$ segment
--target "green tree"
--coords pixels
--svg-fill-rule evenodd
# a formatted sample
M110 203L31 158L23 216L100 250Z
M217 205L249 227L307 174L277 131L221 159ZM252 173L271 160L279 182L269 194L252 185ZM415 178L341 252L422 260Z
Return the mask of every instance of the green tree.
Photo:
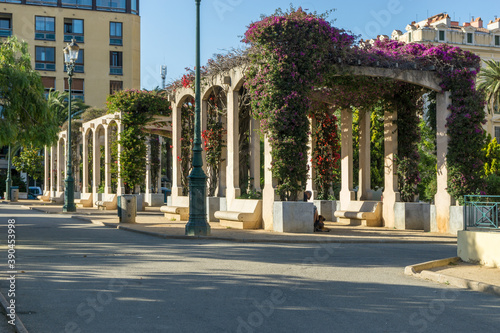
M500 62L493 60L484 60L487 66L484 68L482 68L478 76L478 89L485 91L486 95L486 99L491 113L498 112L500 111L499 107L500 105Z
M30 175L33 179L38 180L42 179L43 170L43 157L40 153L41 149L36 147L32 145L23 146L21 150L19 155L13 158L12 163L16 168L18 172L23 172L27 173L27 188L29 188L29 181Z
M31 67L31 59L27 42L19 41L15 36L9 38L0 45L0 146L9 146L8 161L7 187L10 187L10 169L11 145L18 144L40 146L51 144L55 141L59 125L55 121L55 116L50 111L44 96L44 90L39 73Z
M48 106L51 112L54 116L58 125L61 126L68 121L68 106L69 92L63 92L51 89L48 94L47 101ZM81 101L83 100L76 98L72 99L71 115L72 119L77 115L81 114L81 113L90 107Z

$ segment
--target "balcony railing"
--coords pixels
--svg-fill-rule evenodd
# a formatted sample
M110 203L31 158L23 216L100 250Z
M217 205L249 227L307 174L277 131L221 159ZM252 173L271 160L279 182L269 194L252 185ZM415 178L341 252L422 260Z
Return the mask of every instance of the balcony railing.
M71 42L73 38L78 43L84 43L84 35L64 34L64 42Z
M110 74L113 75L123 75L123 67L111 66L110 69Z
M12 29L10 29L0 28L0 37L10 37L12 34Z
M54 41L55 39L55 33L37 33L39 32L35 33L35 39L38 40L47 40Z
M38 70L55 71L55 64L53 63L46 63L36 62L35 65L35 69Z
M121 46L123 45L122 37L110 37L110 45L114 45Z
M464 229L473 228L499 229L500 201L500 196L469 195L465 195L464 198Z

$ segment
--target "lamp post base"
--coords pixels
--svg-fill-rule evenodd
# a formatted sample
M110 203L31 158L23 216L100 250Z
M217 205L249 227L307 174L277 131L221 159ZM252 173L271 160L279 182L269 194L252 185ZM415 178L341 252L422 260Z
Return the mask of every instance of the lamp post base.
M210 236L211 232L211 226L207 223L206 208L206 177L201 167L194 167L189 177L189 185L190 189L189 198L189 220L185 227L185 235L192 236Z
M76 212L76 206L74 202L74 180L72 177L68 177L65 181L65 186L64 201L63 212Z

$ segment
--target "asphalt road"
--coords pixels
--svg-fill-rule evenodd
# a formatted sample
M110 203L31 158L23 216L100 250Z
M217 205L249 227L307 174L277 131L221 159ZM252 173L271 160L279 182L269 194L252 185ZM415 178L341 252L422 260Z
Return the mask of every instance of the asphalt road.
M41 214L13 206L0 204L0 289L5 296L9 285L7 278L7 220L16 219L16 310L30 333L91 332L135 332L371 332L500 332L500 299L490 295L455 288L405 276L402 269L407 265L456 255L456 246L433 244L245 244L229 242L190 240L168 240L94 225L62 215Z

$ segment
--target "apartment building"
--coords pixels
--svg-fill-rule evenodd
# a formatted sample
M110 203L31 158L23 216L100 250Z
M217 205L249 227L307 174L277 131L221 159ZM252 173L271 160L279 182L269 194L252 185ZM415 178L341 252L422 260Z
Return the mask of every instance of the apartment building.
M74 38L81 49L75 68L72 89L74 96L83 100L86 104L97 107L104 107L107 95L119 89L140 89L140 29L139 0L0 0L0 39L13 35L28 42L34 68L40 72L46 91L52 88L58 90L68 90L68 81L64 63L63 48Z
M460 24L458 21L453 21L447 13L441 13L419 22L413 22L406 26L406 31L394 30L390 38L408 43L414 42L425 43L447 43L458 46L463 49L473 52L479 56L484 60L491 60L500 61L500 18L496 17L486 24L480 17L476 18L472 17L471 21ZM496 110L496 113L492 114L488 113L485 129L500 142L500 110Z

